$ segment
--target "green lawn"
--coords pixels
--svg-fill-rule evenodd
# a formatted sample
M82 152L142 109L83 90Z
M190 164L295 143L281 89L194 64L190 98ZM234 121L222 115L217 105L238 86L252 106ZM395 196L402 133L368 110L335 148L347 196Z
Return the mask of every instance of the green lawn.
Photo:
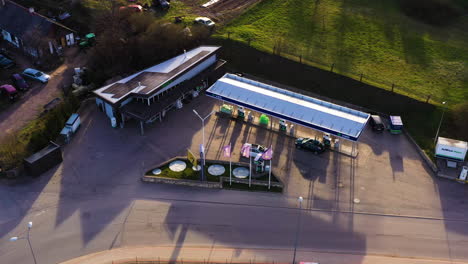
M283 0L270 0L261 2L219 31L218 35L226 37L229 31L231 38L247 43L250 38L252 47L266 51L273 52L274 45L281 55L298 60L301 55L303 61L330 70L330 65L334 64L334 71L358 79L360 74L364 75L363 81L389 89L394 82L396 91L424 100L427 95L432 95L433 102L448 101L452 104L468 101L468 25L468 16L462 17L450 26L436 27L427 25L407 17L400 10L397 0L349 0L345 1L333 0L303 0L299 1Z

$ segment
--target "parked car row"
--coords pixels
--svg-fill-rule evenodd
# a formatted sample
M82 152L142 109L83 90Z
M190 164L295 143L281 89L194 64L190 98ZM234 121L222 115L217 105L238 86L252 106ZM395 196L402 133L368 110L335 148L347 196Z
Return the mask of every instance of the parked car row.
M27 68L20 74L17 73L12 75L11 77L12 84L4 84L0 86L0 94L3 98L5 96L12 101L18 98L18 91L25 91L30 88L29 84L26 82L25 78L38 81L42 83L47 83L50 78L50 76L46 74L41 71L35 69Z

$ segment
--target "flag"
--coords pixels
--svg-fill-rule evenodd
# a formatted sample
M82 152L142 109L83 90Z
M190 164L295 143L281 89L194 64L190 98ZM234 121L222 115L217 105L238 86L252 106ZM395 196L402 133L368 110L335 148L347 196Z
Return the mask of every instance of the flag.
M189 161L189 163L190 161L195 168L197 165L197 160L194 154L188 149L187 152L187 158Z
M241 149L241 152L242 156L247 157L245 158L249 158L250 157L250 153L251 145L246 143L246 145L245 143Z
M231 157L231 146L230 144L223 147L223 153L224 157Z
M272 158L273 153L272 148L271 146L270 148L269 148L262 154L262 158L265 160L271 160Z

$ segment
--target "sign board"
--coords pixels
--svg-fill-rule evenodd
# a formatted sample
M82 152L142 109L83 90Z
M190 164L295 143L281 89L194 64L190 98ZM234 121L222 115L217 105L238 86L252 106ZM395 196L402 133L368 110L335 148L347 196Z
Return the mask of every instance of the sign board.
M197 167L197 160L194 154L189 150L187 150L187 158L189 161L190 162L191 162L194 167Z
M437 142L435 154L437 158L442 158L459 161L464 161L468 148L468 143L466 142L440 137L439 137Z

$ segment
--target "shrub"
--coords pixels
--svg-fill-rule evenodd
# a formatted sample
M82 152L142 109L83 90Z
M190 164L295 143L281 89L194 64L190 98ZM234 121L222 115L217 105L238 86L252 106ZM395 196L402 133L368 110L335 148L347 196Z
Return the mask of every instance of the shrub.
M79 101L74 96L70 96L63 102L43 116L31 122L15 134L5 139L0 145L0 165L7 170L22 165L23 159L45 147L52 141L56 140L68 117L78 109L79 105Z

